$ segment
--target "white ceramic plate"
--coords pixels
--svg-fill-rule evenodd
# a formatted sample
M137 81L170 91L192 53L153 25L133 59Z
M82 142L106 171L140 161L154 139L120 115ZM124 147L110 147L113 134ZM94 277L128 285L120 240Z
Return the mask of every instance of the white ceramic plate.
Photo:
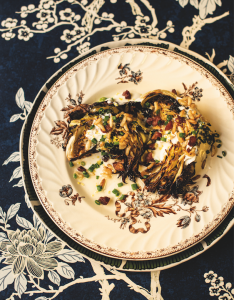
M49 91L41 104L34 121L31 132L29 153L30 163L30 170L34 186L40 200L49 215L62 230L76 241L93 250L107 255L127 259L151 259L173 254L193 245L202 239L208 234L222 221L233 205L232 192L233 187L234 159L234 142L232 133L234 128L231 110L233 106L233 101L225 89L214 76L199 65L180 55L163 49L147 47L124 47L126 48L113 49L97 54L81 62L65 73ZM112 196L111 202L106 206L96 206L94 200L102 194L95 194L96 184L94 177L83 181L84 186L77 185L76 180L72 178L72 170L68 165L63 151L51 143L51 138L49 134L56 120L63 119L62 108L67 105L66 98L70 92L73 99L82 91L84 95L83 103L91 103L103 96L111 96L126 89L132 92L144 93L157 88L170 90L174 88L182 92L182 81L188 86L197 81L199 88L203 89L203 97L198 106L203 115L209 119L221 136L223 146L221 149L227 151L228 155L222 159L215 157L212 161L212 169L206 170L206 174L210 176L212 183L210 187L205 187L206 183L204 179L199 182L199 190L203 191L195 208L200 211L205 206L209 207L208 212L200 212L201 218L200 222L196 222L193 213L190 225L183 229L175 226L179 219L187 214L182 211L155 218L150 218L150 230L146 233L133 234L128 230L128 226L124 229L120 229L120 222L114 222L106 217L118 219L115 215L115 200ZM136 72L140 69L143 73L142 80L137 85L132 82L116 84L120 81L115 79L120 77L118 66L121 62L123 66L128 62L132 71ZM63 186L70 186L71 197L78 193L85 197L80 204L77 200L75 205L65 205L64 199L58 195ZM110 191L117 185L113 182L106 192Z

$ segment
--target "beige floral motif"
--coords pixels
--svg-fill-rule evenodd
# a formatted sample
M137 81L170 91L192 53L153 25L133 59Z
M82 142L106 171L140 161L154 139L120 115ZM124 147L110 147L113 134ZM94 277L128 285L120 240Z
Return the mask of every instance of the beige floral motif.
M2 241L0 244L0 249L2 253L5 258L4 264L12 265L12 268L14 275L20 274L24 272L25 268L27 269L28 273L37 278L44 278L44 270L50 271L55 269L58 265L58 261L53 257L56 255L65 247L60 241L53 241L47 244L44 242L45 236L45 232L42 226L38 230L38 231L34 228L29 230L25 230L21 231L18 228L16 231L8 230L7 233L9 241Z

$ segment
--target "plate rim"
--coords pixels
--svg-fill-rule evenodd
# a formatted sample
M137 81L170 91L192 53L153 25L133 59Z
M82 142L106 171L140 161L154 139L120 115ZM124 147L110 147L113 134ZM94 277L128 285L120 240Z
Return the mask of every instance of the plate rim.
M46 206L43 200L42 202L40 191L39 193L38 187L35 180L33 180L33 170L31 161L32 159L31 153L30 151L32 143L32 132L35 125L35 120L37 117L39 111L43 104L44 99L43 99L35 116L32 126L30 135L29 148L29 165L32 181L33 184L38 197L41 203L48 214L59 228L66 234L77 242L88 248L93 251L102 254L106 256L112 257L120 259L137 260L147 260L160 258L173 255L191 247L198 243L202 240L214 230L215 230L225 217L229 213L231 209L233 204L229 205L229 207L223 215L222 213L222 217L219 222L212 226L212 229L205 231L200 238L196 238L194 242L188 244L190 245L183 246L180 250L160 255L155 256L147 255L147 257L138 256L134 257L126 254L125 256L114 255L102 250L102 251L94 248L83 242L71 236L71 234L60 225L55 220ZM131 45L132 46L118 47L120 48L109 49L100 53L97 53L81 61L76 64L70 69L63 74L52 86L47 93L48 94L51 90L55 88L56 84L68 73L78 65L90 60L94 56L101 56L106 53L112 52L123 48L128 49L134 48L134 49L143 47L152 49L152 48L156 49L163 51L170 52L178 56L185 57L185 59L190 61L193 64L195 64L201 68L207 73L208 72L213 79L221 86L219 90L225 90L224 94L228 94L233 103L232 97L226 89L218 79L211 73L202 66L196 62L195 62L188 58L178 53L174 53L173 51L156 47ZM234 200L230 197L229 201ZM117 250L120 252L123 254L123 251ZM53 208L51 211L54 213ZM153 251L147 251L148 253ZM229 203L227 200L227 204ZM99 246L98 248L103 246ZM233 190L232 193L233 196Z
M118 42L114 41L108 42L94 47L84 54L77 57L68 62L66 65L62 67L49 78L41 88L33 101L33 105L35 105L35 102L41 101L47 91L47 85L50 81L52 79L67 66L72 62L78 59L78 57L82 59L86 54L91 52L94 50L98 52L104 47L109 47L113 49L117 44L118 47L125 46L127 42L132 43L136 45L139 43L148 43L155 47L162 41L157 40L145 39L126 39ZM142 266L137 270L138 265L131 268L124 269L127 271L140 271L161 270L169 268L182 263L202 253L208 249L221 239L230 229L234 225L234 220L233 218L227 222L229 222L227 227L222 231L221 235L215 236L208 246L205 244L203 250L197 252L193 254L189 254L185 259L183 258L175 263L171 262L168 264L158 267L159 266L149 269L147 265L146 270L142 270ZM172 52L175 49L181 49L186 55L190 55L193 57L190 59L200 59L204 63L214 68L220 75L228 85L232 84L228 77L215 65L206 58L195 52L188 49L185 49L179 46L169 42L163 40L163 45L166 45ZM26 195L29 192L28 187L25 181L26 174L24 164L27 155L24 155L23 150L25 132L29 129L25 130L25 123L27 126L28 118L24 122L21 133L20 140L20 163L22 167L23 173L23 183ZM34 208L36 204L33 198L29 193L29 198L31 206L33 210L39 217L48 229L52 231L55 236L58 236L57 233L52 230ZM89 259L92 259L90 255L87 255ZM154 259L157 261L161 261L160 257L159 259ZM44 94L41 99L41 95L42 91ZM188 250L184 250L180 253L186 252ZM79 243L77 242L74 244L79 245ZM87 256L83 252L82 255ZM222 223L218 225L221 227ZM101 263L103 260L98 261ZM200 243L204 242L202 240ZM61 239L61 236L58 237ZM27 167L27 160L26 165ZM103 254L100 255L103 256Z

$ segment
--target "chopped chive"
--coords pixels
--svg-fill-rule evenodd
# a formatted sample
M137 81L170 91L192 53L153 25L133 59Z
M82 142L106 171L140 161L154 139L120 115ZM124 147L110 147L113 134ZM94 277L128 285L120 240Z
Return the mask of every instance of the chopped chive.
M170 120L174 117L171 115L167 115L167 120L170 121L172 121Z
M150 104L151 103L147 102L143 105L148 108L150 105Z
M155 160L156 164L157 163L161 162L159 160Z
M99 205L101 204L99 200L95 200L95 202L98 206Z
M83 173L84 177L89 178L90 176L87 171L84 171Z
M116 116L112 116L113 121L116 122L117 119Z
M99 168L101 166L97 163L93 166L95 166L95 168Z
M171 134L171 131L169 131L168 134Z
M118 146L119 144L119 142L117 141L113 143L115 144L113 145Z
M78 176L75 172L73 175L74 180L75 178L76 180Z
M105 138L103 134L100 140L101 141L105 141Z
M90 141L92 141L92 143L97 144L97 140L98 139L94 138Z
M164 137L160 137L162 138L159 140L166 142L168 140Z
M185 138L185 133L181 133L180 131L179 136L179 137L184 138Z
M91 125L89 129L91 130L96 126L93 125Z
M96 179L99 179L99 176L96 176Z
M194 135L197 135L197 132L196 131L192 131L193 136Z
M168 120L164 122L164 125L166 125L170 122Z
M87 169L91 172L93 172L95 168L95 166L93 164Z
M144 179L148 178L148 175L144 175L143 177Z
M111 192L114 194L118 197L120 194L120 192L116 189L115 189Z
M119 199L122 200L124 200L127 196L128 195L124 195L122 194Z
M103 108L100 108L98 112L99 114L103 114L104 110Z
M97 185L97 190L100 191L102 190L102 186L101 185Z
M97 101L100 102L104 102L107 98L106 97L102 97Z
M131 185L132 189L133 190L137 190L138 189L138 185L137 184L133 184Z
M160 113L160 109L156 110L156 115L159 115Z
M110 117L109 116L105 116L104 119L104 121L108 121Z
M222 156L217 155L217 157L222 159Z
M222 155L225 157L227 155L226 151L222 151Z
M119 131L119 135L123 136L124 134L125 133L121 131L120 133Z
M107 124L106 120L105 122L104 120L103 125L106 126Z
M84 166L87 164L83 161L81 161L81 165Z
M70 167L73 167L74 166L73 162L70 161L69 164Z
M123 183L121 181L119 184L118 182L118 187L122 187L123 185Z
M217 148L219 148L223 145L219 144L218 143Z

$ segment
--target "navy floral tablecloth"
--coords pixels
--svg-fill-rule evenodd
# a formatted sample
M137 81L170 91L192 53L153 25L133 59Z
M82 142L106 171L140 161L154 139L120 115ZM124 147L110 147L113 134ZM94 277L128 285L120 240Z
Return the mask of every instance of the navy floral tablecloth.
M149 38L153 40L167 41L196 52L205 57L216 65L234 82L234 34L233 23L234 2L229 0L81 0L12 0L0 2L1 61L0 68L1 109L0 114L1 187L0 210L0 299L35 299L39 300L54 299L155 299L190 299L214 299L225 300L234 299L233 242L233 228L208 250L194 258L176 266L162 271L142 272L126 272L117 270L86 258L57 238L41 223L39 218L33 211L23 187L22 171L20 164L19 141L21 129L39 90L48 79L66 63L95 46L106 42L137 38Z

